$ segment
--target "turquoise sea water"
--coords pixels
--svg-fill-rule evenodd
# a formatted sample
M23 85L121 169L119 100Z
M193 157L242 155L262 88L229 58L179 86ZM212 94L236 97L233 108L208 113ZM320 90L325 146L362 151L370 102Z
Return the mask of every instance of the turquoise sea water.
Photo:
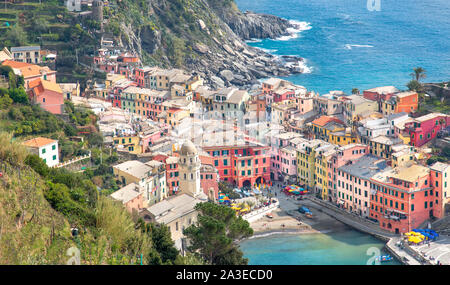
M281 235L277 234L259 238L255 238L243 241L240 245L245 257L249 259L249 265L366 265L369 259L375 256L374 252L380 249L380 254L388 254L382 249L384 244L371 236L349 229L349 230L340 232L325 234L289 234ZM384 265L396 265L401 264L397 261L381 263ZM369 249L373 250L367 254Z
M272 14L291 20L303 22L304 28L296 38L284 38L277 40L266 40L250 43L253 46L263 48L276 55L297 55L305 58L312 73L292 75L287 79L323 94L327 93L331 90L342 90L349 93L353 87L362 90L379 86L393 85L400 89L406 89L405 85L411 78L412 68L419 66L426 69L428 77L425 81L429 82L446 81L450 80L450 0L379 0L381 4L381 11L368 11L367 0L235 0L242 11L250 10L256 12Z

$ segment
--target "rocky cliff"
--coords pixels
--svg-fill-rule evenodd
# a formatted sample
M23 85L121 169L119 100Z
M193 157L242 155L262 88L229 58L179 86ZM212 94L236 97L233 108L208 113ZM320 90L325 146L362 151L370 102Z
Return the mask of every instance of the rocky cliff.
M250 11L241 12L233 2L226 4L224 1L208 0L211 7L215 12L233 31L237 35L243 40L260 39L270 38L273 39L284 35L288 35L288 28L296 28L288 20L271 15L254 13Z
M108 18L109 27L115 25L120 27L116 35L123 43L140 54L144 62L151 64L157 64L166 67L179 67L196 72L208 80L211 85L218 87L233 85L246 86L258 83L256 79L272 76L285 76L294 70L283 65L279 59L258 49L248 46L244 41L253 38L274 38L287 34L287 28L293 27L288 21L274 16L240 12L236 7L233 0L143 0L139 1L123 0L117 2L117 10Z

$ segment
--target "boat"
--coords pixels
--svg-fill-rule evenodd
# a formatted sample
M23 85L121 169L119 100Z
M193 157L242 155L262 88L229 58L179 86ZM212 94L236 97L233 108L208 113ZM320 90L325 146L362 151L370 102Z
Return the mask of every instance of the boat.
M271 219L273 218L273 214L271 213L267 213L266 216L267 217Z
M310 218L310 219L314 217L313 216L311 212L306 212L305 215L305 217Z
M307 207L303 206L298 209L299 212L304 214L309 212L310 213L311 212Z
M377 261L382 262L392 261L393 259L393 257L389 255L383 255L381 256L377 256L376 259Z

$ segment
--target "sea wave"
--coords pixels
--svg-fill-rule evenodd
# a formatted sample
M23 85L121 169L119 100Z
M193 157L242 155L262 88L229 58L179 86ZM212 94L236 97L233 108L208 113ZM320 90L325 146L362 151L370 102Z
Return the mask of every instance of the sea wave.
M262 39L249 39L251 40L247 40L244 42L249 43L258 43L262 42Z
M311 23L303 21L289 20L289 22L295 27L288 28L287 31L289 35L282 36L275 39L275 40L282 41L287 41L298 37L301 32L304 31L312 29Z
M276 52L279 50L275 49L270 49L262 48L258 47L259 49L267 53L271 53L271 54Z
M304 59L304 60L298 63L298 64L303 71L302 73L311 73L313 68L314 67L311 67L307 65L306 64L306 59Z
M354 47L370 48L371 48L375 47L371 45L367 45L351 44L345 44L345 46L344 47L349 50L350 50Z

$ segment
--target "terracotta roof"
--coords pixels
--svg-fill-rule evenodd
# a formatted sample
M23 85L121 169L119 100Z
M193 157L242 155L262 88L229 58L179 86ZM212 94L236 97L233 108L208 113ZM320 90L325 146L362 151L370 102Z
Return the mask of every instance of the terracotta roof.
M42 80L41 78L37 78L37 79L30 81L28 87L29 89L33 90L35 96L39 95L46 90L54 91L55 92L59 93L63 93L61 87L56 83L51 82L46 80Z
M25 78L37 76L41 76L41 71L46 72L55 72L46 67L42 67L37 65L9 60L5 60L2 64L3 65L7 65L15 69L16 69L20 70L21 74Z
M55 140L43 137L37 137L23 142L23 145L30 147L36 148L45 146L49 144L57 142L57 140Z
M324 126L328 123L333 121L336 122L343 124L344 123L340 120L334 117L328 116L321 116L321 117L313 121L312 120L312 124L314 124L320 126Z

